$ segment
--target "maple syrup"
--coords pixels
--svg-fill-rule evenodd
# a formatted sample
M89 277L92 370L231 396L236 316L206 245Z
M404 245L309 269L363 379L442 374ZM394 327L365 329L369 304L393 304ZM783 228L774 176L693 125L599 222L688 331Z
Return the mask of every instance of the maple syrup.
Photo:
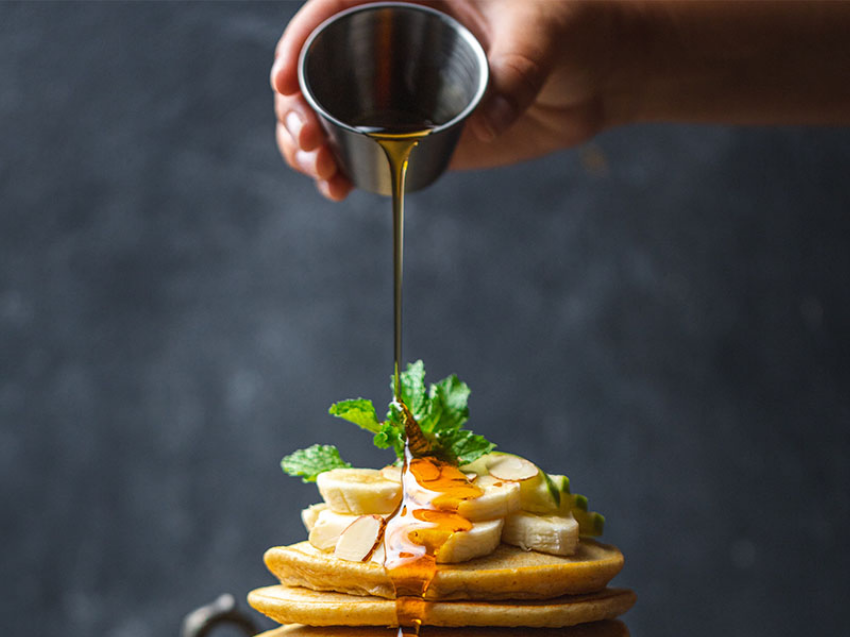
M383 150L389 165L391 180L393 223L393 288L394 362L393 375L396 401L401 401L400 367L402 363L402 293L403 271L404 203L406 174L411 153L423 137L427 136L434 127L434 123L414 111L382 110L365 116L355 123L357 130L373 138Z
M386 523L383 540L385 551L384 565L395 591L399 637L417 635L427 612L426 592L437 572L437 558L441 549L453 533L471 530L473 523L457 513L460 502L483 494L456 466L435 457L430 444L402 399L400 368L402 361L402 295L405 180L411 154L422 139L432 131L433 123L415 114L402 111L384 111L364 118L357 123L358 130L370 136L381 146L388 161L391 178L393 221L393 254L394 396L393 407L400 411L405 431L405 454L402 472L402 500L398 509Z
M440 550L454 532L471 531L472 523L456 512L462 500L479 497L482 493L456 466L431 456L415 457L407 443L405 449L405 456L402 474L402 500L398 510L387 522L384 533L385 567L395 590L399 637L406 637L417 634L427 612L428 603L425 598L429 586L438 571L437 560Z

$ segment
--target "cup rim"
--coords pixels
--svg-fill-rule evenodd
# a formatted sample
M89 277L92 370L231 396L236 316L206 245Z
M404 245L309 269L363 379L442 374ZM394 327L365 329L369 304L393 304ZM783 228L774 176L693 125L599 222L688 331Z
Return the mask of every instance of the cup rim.
M427 13L431 14L452 26L469 45L478 60L481 71L481 75L476 92L464 109L450 120L431 129L431 135L447 130L464 121L481 102L489 83L489 67L486 54L480 42L466 27L453 17L441 11L421 5L404 2L374 2L353 7L342 11L325 20L312 31L303 45L299 55L297 71L300 90L312 108L323 118L343 129L358 135L364 134L353 126L333 116L320 104L311 91L305 76L306 57L315 39L333 23L347 18L353 14L389 8Z

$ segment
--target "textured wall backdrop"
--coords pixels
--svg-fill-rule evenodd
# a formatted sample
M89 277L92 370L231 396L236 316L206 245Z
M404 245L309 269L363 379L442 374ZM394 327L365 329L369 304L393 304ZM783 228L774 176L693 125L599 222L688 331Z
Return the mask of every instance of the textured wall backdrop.
M331 401L360 395L387 400L391 359L390 214L387 200L358 192L340 206L323 201L308 181L286 170L275 149L268 72L275 42L298 3L1 3L0 8L0 481L2 497L0 615L4 634L137 637L176 636L182 614L228 590L239 597L272 581L261 561L266 547L303 538L297 512L318 497L313 488L280 474L279 457L312 442L335 442L356 465L375 465L389 459L354 428L325 415ZM433 380L455 371L473 387L471 427L571 480L608 519L607 539L623 548L628 564L617 581L638 591L639 605L625 618L635 636L841 635L850 587L850 498L850 130L651 126L613 130L590 145L520 166L480 173L452 174L410 200L407 244L406 353L425 360Z

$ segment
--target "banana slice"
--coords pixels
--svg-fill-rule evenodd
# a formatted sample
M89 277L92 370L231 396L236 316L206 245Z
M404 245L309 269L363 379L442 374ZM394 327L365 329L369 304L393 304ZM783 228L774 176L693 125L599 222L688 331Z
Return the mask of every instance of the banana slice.
M308 541L316 548L323 551L335 550L342 533L362 516L358 515L338 513L326 508L317 514L315 523L309 533ZM384 521L389 515L372 515ZM313 505L319 507L324 505Z
M382 515L391 513L395 510L401 499L401 483L387 479L379 470L367 469L336 469L319 474L317 481L317 485L324 500L331 510L340 513L359 515L368 514L377 514Z
M308 540L313 546L319 550L326 551L334 549L339 538L343 531L360 517L356 515L338 513L326 508L317 513L316 520L309 533Z
M499 479L523 481L533 478L542 472L538 467L526 459L516 455L497 451L493 451L480 457L476 460L460 467L461 471L475 473L480 476L491 475Z
M569 514L569 507L563 510L559 508L563 499L560 487L564 476L548 475L541 471L537 476L521 483L521 509L528 512L547 515L560 513Z
M483 494L478 497L461 501L456 512L471 522L478 522L486 520L494 520L505 517L520 509L520 483L500 480L488 475L489 476L480 476L473 481L474 485L482 489Z
M583 537L597 537L603 534L605 519L603 515L597 512L590 511L574 508L571 513L575 518L579 526L579 534Z
M468 531L455 532L451 534L435 555L438 563L457 563L488 555L494 551L500 543L503 530L504 519L491 520L473 523L472 528Z
M308 533L313 529L321 512L327 509L327 505L324 503L309 505L311 506L301 511L301 519Z
M402 467L398 465L388 465L381 469L380 471L383 477L389 480L401 483L402 471Z
M571 514L567 516L551 515L538 515L521 511L507 517L502 532L501 541L507 544L517 546L525 550L531 550L561 556L571 555L575 552L579 537L579 525Z

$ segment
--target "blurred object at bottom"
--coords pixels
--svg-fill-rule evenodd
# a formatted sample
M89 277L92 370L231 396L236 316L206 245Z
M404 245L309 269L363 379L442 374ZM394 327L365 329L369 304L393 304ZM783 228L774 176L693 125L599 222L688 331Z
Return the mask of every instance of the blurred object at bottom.
M223 594L211 603L193 611L184 618L181 631L181 637L206 637L214 628L226 625L237 627L250 637L256 635L258 630L254 622L242 611L238 608L234 597L229 594Z

